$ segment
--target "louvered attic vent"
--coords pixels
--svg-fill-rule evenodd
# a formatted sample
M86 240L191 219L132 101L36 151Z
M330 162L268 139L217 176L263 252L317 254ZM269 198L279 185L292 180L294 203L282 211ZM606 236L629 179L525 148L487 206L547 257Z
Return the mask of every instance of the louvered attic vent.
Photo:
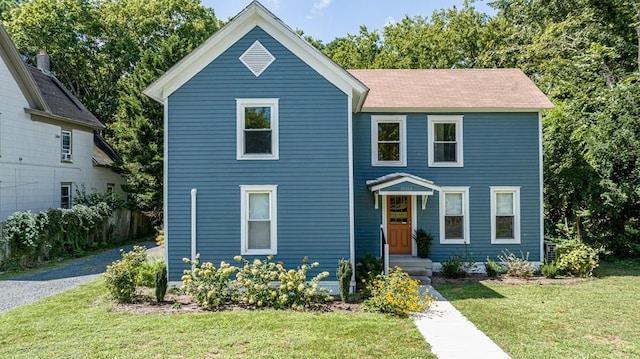
M276 59L259 41L255 41L239 58L242 63L257 77Z

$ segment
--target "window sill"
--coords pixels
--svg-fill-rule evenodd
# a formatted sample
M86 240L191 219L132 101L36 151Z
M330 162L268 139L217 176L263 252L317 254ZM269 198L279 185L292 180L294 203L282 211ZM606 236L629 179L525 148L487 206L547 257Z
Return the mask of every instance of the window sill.
M427 166L430 167L453 167L451 168L460 167L464 167L464 165L463 163L451 162L438 162L436 163L431 163Z
M261 249L259 250L245 250L241 251L241 255L277 255L277 250L265 249Z
M64 163L73 163L73 160L62 160L59 162Z
M469 241L462 239L441 239L440 242L440 244L444 244L445 245L450 244L454 245L465 244L469 244Z
M373 161L372 166L377 167L407 167L406 163L404 162L374 162Z
M277 156L248 156L244 155L246 156L241 156L237 157L237 160L279 160L279 157Z
M497 239L493 238L491 241L491 244L494 245L514 244L521 244L521 242L519 238L513 239Z

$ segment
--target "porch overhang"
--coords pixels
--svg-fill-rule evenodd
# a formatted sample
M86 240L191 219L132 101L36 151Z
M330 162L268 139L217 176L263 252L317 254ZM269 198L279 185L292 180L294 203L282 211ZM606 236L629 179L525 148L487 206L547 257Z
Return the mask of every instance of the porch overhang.
M367 186L370 191L374 193L375 201L375 208L378 209L378 196L395 195L417 195L422 196L422 209L425 209L428 196L433 195L434 191L440 191L442 188L434 184L434 182L408 173L393 173L375 179L366 181Z

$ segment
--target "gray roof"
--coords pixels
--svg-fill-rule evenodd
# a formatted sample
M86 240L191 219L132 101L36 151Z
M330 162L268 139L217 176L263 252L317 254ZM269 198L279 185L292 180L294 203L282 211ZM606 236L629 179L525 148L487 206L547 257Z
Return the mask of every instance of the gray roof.
M40 91L52 114L63 118L71 120L76 123L83 124L93 128L97 128L101 129L105 127L78 99L65 88L55 76L46 74L38 69L28 65L27 67Z

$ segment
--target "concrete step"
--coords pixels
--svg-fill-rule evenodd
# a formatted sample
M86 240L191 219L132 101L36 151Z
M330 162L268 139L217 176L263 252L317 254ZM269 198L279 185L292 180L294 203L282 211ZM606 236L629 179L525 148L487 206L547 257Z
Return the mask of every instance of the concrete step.
M389 265L392 269L397 266L409 274L412 278L421 280L422 284L430 284L430 278L433 274L432 269L433 265L431 259L415 257L408 255L392 255L389 259Z

